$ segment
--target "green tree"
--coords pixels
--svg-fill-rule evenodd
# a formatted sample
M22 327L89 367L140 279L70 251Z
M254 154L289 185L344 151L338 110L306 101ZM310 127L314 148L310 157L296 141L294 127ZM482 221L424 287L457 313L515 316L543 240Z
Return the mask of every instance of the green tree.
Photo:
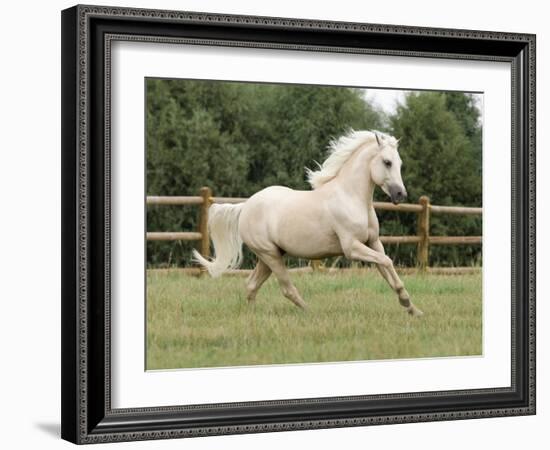
M248 178L250 183L248 194L273 184L284 185L298 189L309 189L305 179L304 167L313 165L315 161L321 161L325 158L326 148L330 139L341 135L349 128L362 129L378 127L381 123L378 112L363 100L361 92L355 89L326 87L286 85L256 85L257 99L253 104L254 112L246 123L246 139L251 148Z
M398 108L395 115L390 119L392 133L400 139L400 152L403 162L402 174L409 194L410 201L416 202L421 195L428 195L433 204L476 206L481 205L482 188L481 179L481 150L479 114L471 98L467 94L434 92L410 93L406 98L405 104ZM481 234L481 219L474 217L454 217L432 216L430 232L434 235L470 235ZM462 265L480 257L480 249L475 247L432 247L430 254L432 263ZM410 217L397 223L394 217L384 223L384 232L402 232L415 233L416 218ZM403 262L411 264L413 253L410 249L399 254Z
M460 93L444 93L434 92L408 95L404 104L389 118L365 101L363 90L350 88L184 80L147 79L147 195L191 195L197 193L201 186L208 185L218 196L248 196L269 185L284 185L297 189L308 189L303 168L324 160L328 141L350 129L384 129L388 123L388 131L401 138L400 149L404 163L403 175L411 201L416 201L420 195L428 195L434 204L481 205L481 129L478 110L472 96ZM149 207L147 211L147 227L149 231L196 230L198 210L192 207ZM190 242L148 242L148 261L150 265L189 265ZM479 219L432 217L432 234L479 234L481 225ZM432 263L465 265L479 256L479 249L474 247L432 248ZM412 215L385 212L379 215L383 234L416 234L416 218ZM399 264L414 264L416 249L409 245L389 249ZM252 258L248 254L244 265L250 265ZM378 192L379 199L387 200Z
M453 113L463 129L472 146L472 152L479 163L478 168L479 175L481 176L482 164L482 128L480 122L480 111L476 103L476 96L466 94L458 92L446 92L444 96L447 108Z
M284 185L298 189L308 189L304 168L324 159L327 144L331 138L339 136L349 128L379 128L381 124L380 114L364 101L362 91L348 88L178 80L148 79L147 84L147 195L188 195L197 192L202 185L209 185L218 196L248 196L265 187L272 185ZM149 231L196 230L197 212L195 208L168 207L148 207L147 226ZM190 244L185 242L148 242L148 264L189 264ZM245 263L251 263L248 255Z

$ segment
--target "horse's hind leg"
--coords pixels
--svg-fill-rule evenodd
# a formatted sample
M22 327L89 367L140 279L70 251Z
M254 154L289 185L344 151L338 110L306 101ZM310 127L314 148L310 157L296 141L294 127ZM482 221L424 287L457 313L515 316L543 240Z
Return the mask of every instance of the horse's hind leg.
M259 259L253 271L249 277L247 281L247 298L250 303L254 302L258 291L262 285L269 277L271 273L271 269L260 259Z
M293 303L304 310L307 306L305 302L304 302L295 286L291 282L288 271L284 264L282 257L279 250L268 253L263 253L259 256L263 261L271 270L277 278L284 296L293 302Z

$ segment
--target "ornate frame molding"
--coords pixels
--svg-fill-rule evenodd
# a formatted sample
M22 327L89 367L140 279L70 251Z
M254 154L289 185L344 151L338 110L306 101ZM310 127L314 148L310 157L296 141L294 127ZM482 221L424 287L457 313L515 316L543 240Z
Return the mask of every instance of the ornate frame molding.
M77 6L63 12L63 159L63 221L65 229L63 240L63 378L72 381L63 387L62 436L76 443L90 443L323 428L535 414L535 35L523 34L294 19L91 6ZM513 179L512 244L514 257L512 261L513 299L512 386L508 388L459 391L292 400L284 401L112 410L110 399L110 48L113 40L229 46L393 55L401 56L506 61L512 64L512 129ZM162 425L162 421L190 410L200 410L207 414L210 409L252 407L287 407L361 400L365 401L397 399L410 402L428 397L466 397L471 399L516 393L517 399L502 407L494 406L406 413L350 415L312 419L211 425ZM145 27L153 22L172 27L191 25L197 28L227 30L235 26L248 32L252 39L158 36L134 32L115 32L104 26L100 31L92 29L99 20L116 23L121 31L130 20ZM334 33L343 39L352 34L376 41L374 46L353 46L331 45L329 37L315 43L263 41L262 30L283 41L312 30ZM98 95L98 73L104 71L102 102L104 123L100 128L103 156L97 168L90 144L98 127L90 113ZM97 387L90 379L90 367L96 368L98 361L90 358L90 349L97 349L98 342L103 342L104 363L101 371L104 375L102 407L90 400L91 393L97 393ZM98 306L93 300L98 295L95 281L102 270L102 324L93 318ZM397 37L405 42L412 40L407 49L384 47L386 39ZM500 43L494 53L483 53L482 44L490 41ZM441 51L441 40L448 41L453 52ZM103 232L99 241L90 237L101 228Z

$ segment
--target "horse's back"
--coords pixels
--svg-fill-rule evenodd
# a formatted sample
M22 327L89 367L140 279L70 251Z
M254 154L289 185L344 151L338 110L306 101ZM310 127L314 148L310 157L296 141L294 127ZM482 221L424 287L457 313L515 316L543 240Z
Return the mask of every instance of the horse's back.
M269 222L272 223L274 219L278 214L278 210L282 203L286 202L289 198L293 198L297 192L300 192L284 186L270 186L252 195L245 203L242 208L240 224L250 223L251 225L262 226Z
M259 202L264 202L270 200L274 200L279 199L283 196L287 196L297 192L301 192L302 191L297 191L285 186L281 186L275 185L263 189L257 192L248 199L247 204L253 204Z
M276 247L295 256L312 257L318 254L321 249L321 254L328 254L339 253L339 245L336 241L334 234L323 204L323 199L314 191L301 191L282 186L271 186L258 192L248 199L242 208L239 224L239 231L244 242L255 251L269 251Z
M256 193L249 198L244 205L241 216L247 217L249 215L254 215L256 222L262 218L265 220L269 218L272 221L284 211L304 200L311 191L302 191L296 190L283 186L270 186Z

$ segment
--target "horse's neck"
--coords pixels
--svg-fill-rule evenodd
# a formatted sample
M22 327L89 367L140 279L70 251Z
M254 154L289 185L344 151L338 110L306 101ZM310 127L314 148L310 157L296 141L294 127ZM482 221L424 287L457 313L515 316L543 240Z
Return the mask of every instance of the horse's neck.
M373 204L373 198L375 185L371 179L369 166L371 161L374 156L368 149L363 149L357 151L344 165L337 176L338 181L345 191L357 198L363 204L370 208Z

